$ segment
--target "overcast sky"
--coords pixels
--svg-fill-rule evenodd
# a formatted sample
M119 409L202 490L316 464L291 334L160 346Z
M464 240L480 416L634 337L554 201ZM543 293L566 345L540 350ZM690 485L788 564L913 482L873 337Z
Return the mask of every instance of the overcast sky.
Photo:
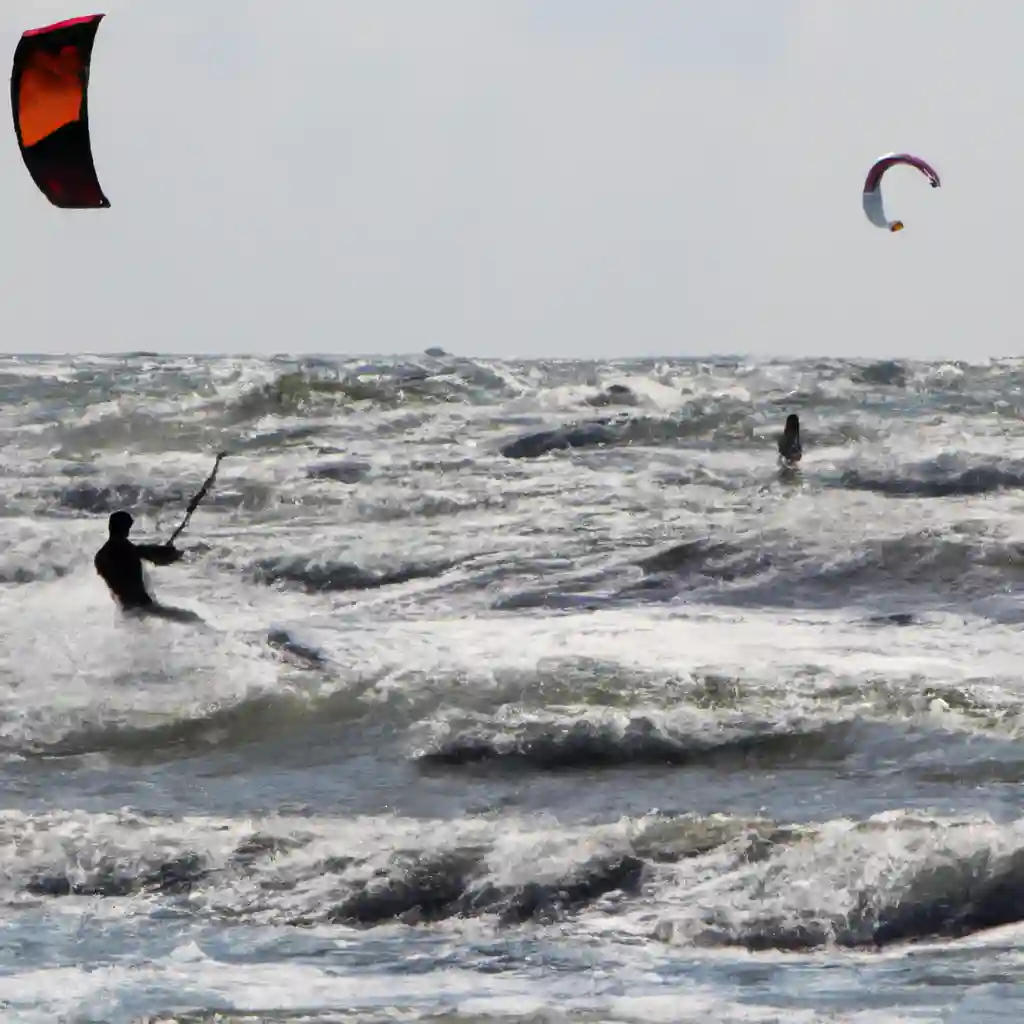
M57 211L36 190L21 161L12 128L0 133L0 205L3 229L0 345L5 352L415 352L435 344L459 354L515 357L727 354L970 357L1017 353L1024 291L1024 77L1019 58L1024 4L1001 0L374 0L99 0L2 0L0 41L10 56L23 29L105 9L94 52L90 106L94 155L111 210ZM898 168L885 178L886 211L907 223L896 236L869 226L860 208L861 183L872 159L894 149L919 153L943 175L938 191L911 169Z

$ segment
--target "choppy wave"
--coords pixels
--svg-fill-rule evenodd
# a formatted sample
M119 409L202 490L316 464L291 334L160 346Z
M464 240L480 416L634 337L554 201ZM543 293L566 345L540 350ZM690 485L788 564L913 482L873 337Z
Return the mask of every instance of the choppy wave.
M498 929L555 920L584 931L591 914L629 932L631 904L654 912L653 940L698 948L720 945L792 951L831 946L876 948L938 938L958 939L1024 919L1024 851L1019 828L966 820L928 820L907 816L797 826L728 816L656 815L589 830L536 832L523 820L514 839L486 820L465 823L444 839L429 839L431 823L371 821L346 825L278 820L257 831L214 820L179 823L158 817L57 815L30 817L7 814L1 828L16 849L35 839L30 863L6 865L4 900L10 908L31 906L34 901L85 895L117 900L146 893L182 914L303 928L329 922L364 929L398 922L412 929L451 919L488 919ZM365 829L378 836L372 847L365 844ZM721 897L714 907L705 901L715 891Z
M1020 741L1024 718L1018 667L1022 569L1020 418L1024 362L656 360L606 362L473 360L437 352L392 359L201 359L152 356L0 360L0 524L0 770L9 804L0 815L0 893L10 924L0 949L0 1001L14 1019L69 1019L86 1003L98 1020L532 1019L557 1007L570 1020L817 1020L826 1005L841 1019L935 1019L954 991L966 1019L996 1019L995 1003L975 994L1013 974L1021 917ZM221 449L228 450L215 487L181 539L185 561L148 574L160 600L196 611L202 626L121 620L91 567L111 510L130 507L142 539L168 537ZM788 412L800 414L805 454L797 472L779 472L774 441ZM814 993L799 979L824 962Z

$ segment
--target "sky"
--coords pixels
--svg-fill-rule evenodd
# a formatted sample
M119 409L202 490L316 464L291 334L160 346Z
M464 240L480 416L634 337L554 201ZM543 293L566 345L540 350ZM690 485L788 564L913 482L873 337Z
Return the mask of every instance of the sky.
M109 210L65 211L50 207L24 169L12 127L0 134L0 213L2 217L0 351L8 353L414 353L435 345L459 355L509 358L743 355L961 359L1017 354L1024 286L1019 251L1024 230L1024 68L1019 61L1024 6L1008 0L857 0L288 0L81 0L2 0L0 47L12 55L22 30L70 16L105 11L93 54L90 105L93 152ZM886 211L907 224L897 235L870 226L861 210L861 184L872 161L890 150L918 153L939 169L943 187L934 191L913 169L897 168L885 178Z

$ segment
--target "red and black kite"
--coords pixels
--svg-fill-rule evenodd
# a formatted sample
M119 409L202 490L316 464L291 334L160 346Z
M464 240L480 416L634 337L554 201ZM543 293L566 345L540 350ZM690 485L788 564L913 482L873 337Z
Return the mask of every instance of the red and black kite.
M108 208L110 204L98 182L91 151L88 116L88 87L91 56L96 33L103 14L72 19L25 32L15 51L11 81L11 98L16 133L23 160L34 182L54 206L65 209Z

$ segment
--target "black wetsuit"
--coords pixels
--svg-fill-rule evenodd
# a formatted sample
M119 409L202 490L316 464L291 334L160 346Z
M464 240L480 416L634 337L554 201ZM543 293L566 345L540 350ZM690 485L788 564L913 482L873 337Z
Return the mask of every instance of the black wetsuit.
M172 546L149 544L136 545L127 538L111 536L96 554L94 560L95 568L123 609L128 610L143 609L155 607L156 603L146 590L142 564L143 559L159 566L171 565L182 557L182 552Z
M802 454L802 448L798 437L796 438L780 439L779 446L779 453L782 458L787 461L792 462L800 461Z
M795 414L791 414L787 419L783 435L779 438L778 447L780 457L790 463L800 462L802 455L799 427L799 420Z

